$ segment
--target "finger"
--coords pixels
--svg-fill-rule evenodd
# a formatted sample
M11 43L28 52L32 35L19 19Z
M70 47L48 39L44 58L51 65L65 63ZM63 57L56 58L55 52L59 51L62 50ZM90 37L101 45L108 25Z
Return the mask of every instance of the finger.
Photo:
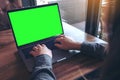
M43 44L40 46L47 47L45 46L47 45Z
M54 42L60 42L60 38L56 38Z
M33 50L36 51L39 49L35 46L34 48L33 46Z
M58 38L64 38L65 36L66 35L62 35L58 36Z
M62 45L61 44L57 44L56 42L55 46L59 48L62 48Z
M37 48L40 49L41 47L41 45L39 44L37 44Z
M46 48L48 47L44 44L40 45L43 47L41 48Z
M35 54L35 51L30 51L30 54L33 54L31 55Z
M63 37L59 37L57 38L56 38L55 42L62 42L60 41L64 38Z
M49 49L45 44L42 44L43 47Z
M65 35L59 35L61 36L57 36L60 37L65 37Z

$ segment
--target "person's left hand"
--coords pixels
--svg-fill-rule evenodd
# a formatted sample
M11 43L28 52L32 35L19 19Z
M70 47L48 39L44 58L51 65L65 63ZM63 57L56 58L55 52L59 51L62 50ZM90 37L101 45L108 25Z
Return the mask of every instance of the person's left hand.
M31 54L35 57L41 55L46 54L50 56L52 59L52 54L51 50L46 47L46 45L42 44L43 45L38 44L38 45L33 47L33 50L29 53Z

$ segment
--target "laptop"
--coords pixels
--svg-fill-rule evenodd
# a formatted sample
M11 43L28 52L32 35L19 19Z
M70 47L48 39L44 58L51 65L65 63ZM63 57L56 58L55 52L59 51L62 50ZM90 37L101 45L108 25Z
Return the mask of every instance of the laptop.
M15 41L18 51L18 52L23 60L28 70L28 71L32 71L32 70L34 66L34 61L32 55L29 54L29 53L35 45L40 44L45 44L48 48L52 50L53 54L53 63L61 61L68 58L72 56L73 55L68 53L70 52L66 51L60 50L54 46L54 42L57 37L62 34L64 34L61 19L60 14L59 7L57 3L52 3L54 4L49 4L38 6L25 8L14 10L8 11L7 14L8 15L11 26Z

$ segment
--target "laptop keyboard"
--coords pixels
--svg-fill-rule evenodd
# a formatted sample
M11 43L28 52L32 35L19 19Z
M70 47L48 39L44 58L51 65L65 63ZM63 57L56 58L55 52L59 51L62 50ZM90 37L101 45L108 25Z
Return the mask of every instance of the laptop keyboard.
M52 38L50 40L43 42L40 43L41 44L45 44L48 48L52 50L56 48L58 48L54 46L54 42L56 38L56 37ZM22 49L22 50L24 54L24 55L27 59L33 57L30 53L30 52L33 48L33 47L36 45L32 46ZM39 43L38 43L38 44L39 44Z

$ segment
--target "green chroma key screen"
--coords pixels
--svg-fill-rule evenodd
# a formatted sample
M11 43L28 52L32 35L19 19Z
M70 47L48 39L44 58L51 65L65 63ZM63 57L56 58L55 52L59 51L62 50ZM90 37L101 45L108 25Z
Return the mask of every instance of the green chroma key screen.
M53 4L51 5L39 6L31 8L24 9L13 11L9 11L8 13L9 19L11 23L12 28L14 33L14 36L16 40L17 44L17 46L21 46L26 44L40 40L42 40L50 37L55 36L62 34L63 34L63 32L60 16L58 6L57 4Z

